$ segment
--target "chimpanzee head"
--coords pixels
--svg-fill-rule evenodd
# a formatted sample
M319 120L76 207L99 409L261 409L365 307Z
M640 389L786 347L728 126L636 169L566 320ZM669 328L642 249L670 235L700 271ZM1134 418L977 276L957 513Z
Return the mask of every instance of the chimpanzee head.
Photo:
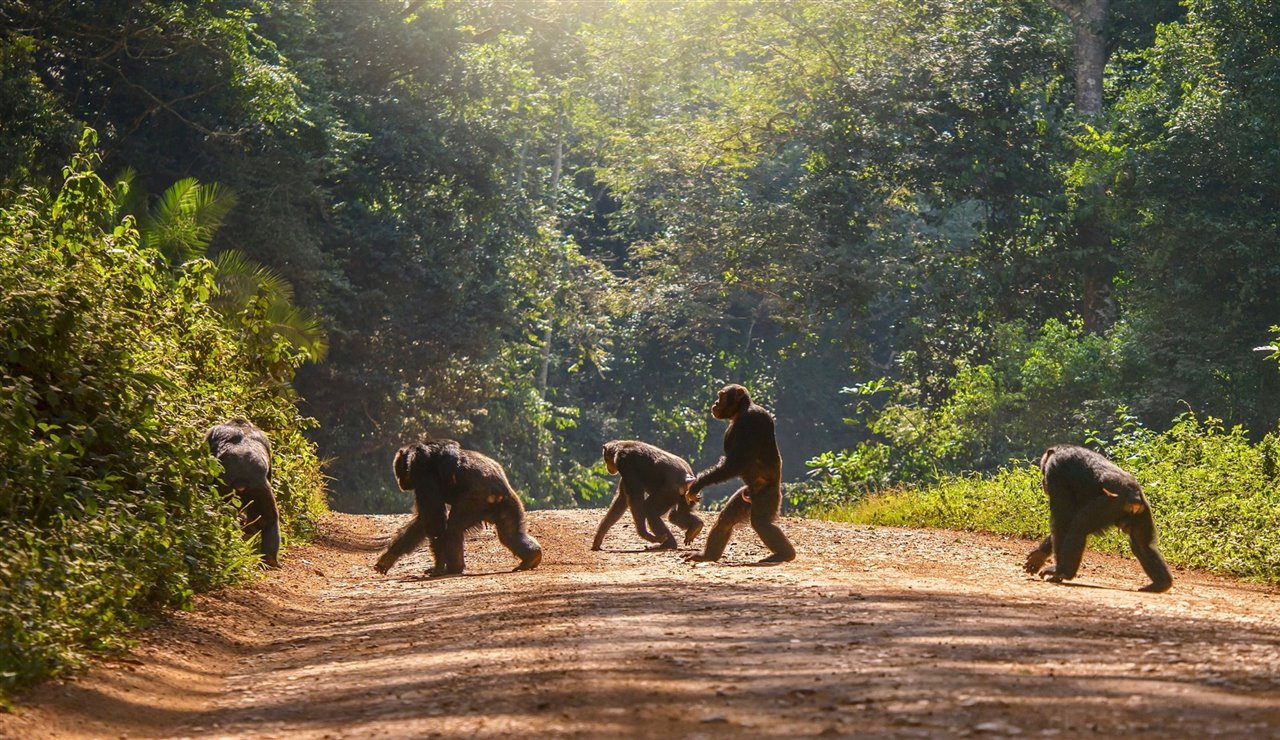
M396 453L393 464L393 468L400 490L409 491L414 489L411 477L411 469L417 456L425 453L425 449L421 443L414 443L400 448Z
M618 474L618 468L616 464L616 448L615 443L611 442L605 444L602 449L602 453L606 468L609 474L614 475Z
M726 420L735 418L741 413L747 409L751 402L747 389L743 386L738 384L729 384L719 391L717 401L712 405L711 412L714 418Z

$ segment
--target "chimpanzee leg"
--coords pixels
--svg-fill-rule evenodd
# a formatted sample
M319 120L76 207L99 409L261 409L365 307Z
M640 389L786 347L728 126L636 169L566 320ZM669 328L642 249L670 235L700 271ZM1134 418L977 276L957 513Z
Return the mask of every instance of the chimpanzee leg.
M424 529L433 558L433 565L430 571L431 575L442 575L446 573L447 558L444 546L444 536L446 531L447 511L442 497L434 496L420 504L416 515L423 521Z
M677 549L676 539L662 518L672 506L673 500L670 495L650 493L645 502L646 520L652 533L661 540L648 550L656 550Z
M795 559L796 551L776 522L781 506L781 489L777 482L751 492L750 517L752 526L765 545L774 553L760 562L770 563L787 562Z
M628 507L627 496L621 480L614 498L598 527L593 541L592 550L597 551L601 549L604 538L613 525L619 520Z
M256 533L261 533L260 549L264 562L270 567L279 568L278 555L280 545L279 514L269 482L264 489L248 489L241 493L241 504L248 522L244 529L245 535L249 537Z
M1119 499L1108 497L1098 497L1079 509L1069 523L1061 537L1058 536L1059 522L1054 522L1053 546L1055 563L1052 571L1042 571L1041 575L1048 576L1052 581L1070 580L1077 575L1088 535L1100 531L1122 519L1124 503Z
M1155 524L1148 506L1138 513L1129 515L1126 522L1132 549L1147 575L1151 578L1152 582L1138 590L1147 592L1162 593L1169 590L1172 585L1172 577L1166 562L1155 546L1156 538Z
M465 569L464 543L466 532L480 526L485 519L487 501L482 494L469 494L451 507L443 536L441 538L441 548L445 561L444 574L461 574Z
M621 482L625 489L629 506L638 535L647 541L659 544L662 540L648 530L646 523L647 514L645 506L646 491L641 478L634 476L630 476L623 472Z
M682 496L677 506L673 508L668 518L675 525L685 531L684 544L689 546L702 530L704 525L702 520L692 513L692 507Z
M752 504L743 498L748 489L744 486L732 495L720 513L708 536L704 552L700 554L695 554L687 558L693 561L715 561L720 559L731 537L734 528L750 518Z
M261 546L264 560L271 568L279 568L278 555L281 540L278 509L272 488L268 482L265 490L261 492L257 508L261 512L262 528Z
M540 564L542 557L542 549L537 541L527 534L523 507L518 498L512 494L496 505L496 510L492 516L491 520L495 527L499 541L522 561L514 570L531 570Z

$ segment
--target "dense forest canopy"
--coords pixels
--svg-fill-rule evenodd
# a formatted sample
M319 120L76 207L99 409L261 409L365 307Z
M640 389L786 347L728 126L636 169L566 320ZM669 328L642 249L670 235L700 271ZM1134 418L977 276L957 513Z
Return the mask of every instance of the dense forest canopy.
M12 205L32 186L56 190L86 128L96 131L104 181L128 181L137 193L166 194L179 182L234 194L195 256L231 254L281 288L279 335L306 351L293 383L331 481L330 500L344 510L403 509L387 467L394 447L424 433L454 437L503 461L528 499L546 506L596 500L609 485L596 466L603 439L643 438L705 462L717 454L719 433L705 410L723 382L742 381L777 415L787 477L802 479L806 462L862 480L891 481L994 466L1060 439L1079 440L1122 416L1159 429L1187 407L1263 433L1275 428L1280 388L1267 351L1280 316L1280 6L1261 0L1060 0L560 2L550 0L0 1L0 199ZM1082 27L1097 37L1102 73L1099 109L1082 109L1081 94Z

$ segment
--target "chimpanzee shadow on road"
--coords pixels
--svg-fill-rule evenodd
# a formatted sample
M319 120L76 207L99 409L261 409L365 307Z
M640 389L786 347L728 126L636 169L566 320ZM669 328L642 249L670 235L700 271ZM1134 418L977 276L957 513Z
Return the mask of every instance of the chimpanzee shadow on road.
M1121 592L1136 591L1136 589L1132 589L1084 582L1070 581L1052 582L1040 581L1052 586L1062 586L1071 588L1088 589L1095 589L1107 591L1114 591Z

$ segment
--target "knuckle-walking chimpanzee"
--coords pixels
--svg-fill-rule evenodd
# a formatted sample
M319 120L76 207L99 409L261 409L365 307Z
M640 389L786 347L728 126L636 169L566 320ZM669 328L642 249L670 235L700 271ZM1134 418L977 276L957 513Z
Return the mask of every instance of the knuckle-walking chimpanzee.
M270 480L272 470L270 441L262 431L244 417L235 417L225 423L213 426L206 432L205 439L212 455L220 461L224 471L219 484L221 493L228 496L234 491L238 496L245 535L249 537L260 532L260 548L264 563L273 568L279 568L278 555L280 544L279 512Z
M747 520L772 554L761 561L765 563L788 562L796 557L795 549L776 523L781 507L781 478L782 460L776 442L773 416L768 410L752 402L746 387L731 383L720 390L711 411L714 417L729 422L724 438L724 455L717 464L699 474L691 484L687 495L698 496L704 487L739 477L744 485L731 496L709 533L704 552L688 557L695 561L715 561L721 557L736 526Z
M1114 525L1128 534L1133 552L1152 582L1139 590L1150 592L1165 592L1172 587L1172 577L1168 566L1156 547L1156 530L1149 505L1135 477L1100 454L1079 446L1063 445L1048 448L1041 457L1042 485L1049 498L1051 534L1025 559L1024 570L1055 582L1073 579L1077 574L1082 559L1087 537ZM1043 567L1051 554L1054 560L1054 566Z
M703 521L691 512L699 499L686 495L692 479L692 468L684 459L647 443L631 440L613 440L603 446L602 454L608 473L620 475L617 492L596 532L592 549L600 550L606 534L628 508L631 512L637 533L646 540L656 544L652 549L674 549L678 546L675 537L661 519L670 511L669 520L685 532L684 543L689 545L703 529Z
M434 558L433 575L460 574L465 570L464 541L466 533L488 523L493 525L502 544L521 560L515 570L533 570L542 560L542 547L527 533L523 504L511 486L501 465L481 453L461 448L454 440L430 440L402 446L395 455L393 469L400 488L415 493L414 517L396 535L375 564L376 571L385 574L399 558L410 552L427 539Z

